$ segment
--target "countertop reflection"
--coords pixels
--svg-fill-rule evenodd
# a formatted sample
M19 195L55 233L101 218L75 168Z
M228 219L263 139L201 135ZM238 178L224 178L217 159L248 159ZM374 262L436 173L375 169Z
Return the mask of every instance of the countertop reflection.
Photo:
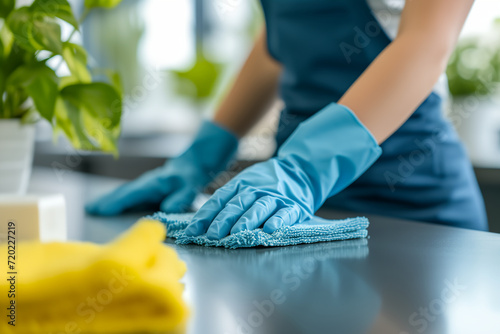
M366 333L403 334L424 333L441 334L500 333L500 235L367 215L371 222L368 239L364 239L277 248L261 248L233 250L175 245L172 240L167 240L187 264L188 271L183 280L186 288L185 297L193 312L188 327L188 333L224 334L277 333ZM116 186L122 181L107 178L90 176L69 171L61 177L54 169L35 169L30 191L54 191L66 193L71 239L89 240L101 243L108 241L132 225L142 214L132 214L111 218L87 217L82 209L85 201ZM317 214L326 218L342 218L352 214L338 212L322 211Z

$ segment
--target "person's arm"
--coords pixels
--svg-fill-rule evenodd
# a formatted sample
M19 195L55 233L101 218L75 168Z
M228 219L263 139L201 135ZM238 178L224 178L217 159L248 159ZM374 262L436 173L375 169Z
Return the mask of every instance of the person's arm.
M416 1L407 1L401 17L401 22L397 36L394 40L363 73L338 102L352 110L380 143L386 139L402 125L431 91L435 83L445 68L450 54L453 50L461 29L473 3L473 0L420 0Z
M281 67L269 54L267 48L266 35L264 30L258 38L250 54L226 97L216 112L214 118L214 122L226 128L241 138L258 122L268 109L276 94L278 81L281 71Z
M314 221L313 215L326 200L344 189L357 179L380 157L382 150L378 144L382 142L399 128L431 91L434 84L444 69L449 55L453 48L473 0L407 0L397 38L383 51L337 103L331 103L302 123L279 149L276 157L249 167L218 190L198 211L185 231L186 236L197 236L205 233L208 239L220 239L228 235L262 226L264 232L272 233L285 226L304 223L309 224ZM325 226L326 222L322 221L321 226Z

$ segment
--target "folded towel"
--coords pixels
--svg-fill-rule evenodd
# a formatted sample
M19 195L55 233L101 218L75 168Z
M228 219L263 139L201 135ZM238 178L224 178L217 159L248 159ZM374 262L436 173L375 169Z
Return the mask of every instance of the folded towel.
M165 226L156 221L142 220L136 224L126 233L108 245L100 245L82 242L55 243L23 242L16 245L17 256L12 283L5 280L0 281L1 305L11 305L15 301L14 311L8 314L14 317L0 321L0 334L55 333L122 333L179 332L184 330L188 311L182 298L183 286L179 281L186 271L185 264L180 261L174 249L163 244L166 234ZM7 291L12 288L11 283L15 284L16 296L8 296ZM7 245L3 243L0 248L7 255ZM6 321L14 321L15 327Z
M362 217L350 218L342 220L328 220L316 216L312 219L303 223L295 225L282 227L271 234L266 233L259 229L242 231L228 236L219 240L210 240L204 235L193 237L186 236L184 231L191 221L194 213L182 214L167 214L159 212L149 218L165 223L167 227L169 237L175 238L177 244L196 244L206 246L224 247L232 249L248 247L265 246L283 246L339 240L344 240L368 237L367 227L369 226L368 218Z

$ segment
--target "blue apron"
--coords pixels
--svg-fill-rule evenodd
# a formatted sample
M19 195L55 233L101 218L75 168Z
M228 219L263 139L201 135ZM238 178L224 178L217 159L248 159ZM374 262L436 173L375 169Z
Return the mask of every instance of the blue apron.
M340 193L327 200L325 206L344 210L383 215L480 230L488 230L483 200L471 165L453 127L443 116L441 97L432 92L406 122L389 138L382 144L383 154L372 167L350 186ZM391 41L374 16L365 0L261 0L266 20L268 49L271 55L284 66L280 82L280 94L285 104L280 120L277 137L278 148L300 123L330 103L339 99L377 56Z

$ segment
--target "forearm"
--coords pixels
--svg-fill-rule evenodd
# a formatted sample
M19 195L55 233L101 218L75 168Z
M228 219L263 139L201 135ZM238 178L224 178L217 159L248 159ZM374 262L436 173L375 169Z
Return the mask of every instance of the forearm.
M448 51L436 45L429 45L424 36L413 36L409 34L393 41L367 69L341 98L338 103L346 106L352 110L380 143L386 139L405 122L431 91L435 83L445 68L448 56Z
M339 101L339 103L349 107L372 133L380 144L404 123L431 91L440 74L444 71L449 55L452 51L474 0L420 0L418 1L407 1L402 14L398 35L394 41L388 46L364 72Z
M234 133L239 137L244 136L260 119L268 109L276 94L278 81L281 70L281 66L268 55L265 32L262 32L255 44L250 54L227 95L216 112L214 117L214 121Z

